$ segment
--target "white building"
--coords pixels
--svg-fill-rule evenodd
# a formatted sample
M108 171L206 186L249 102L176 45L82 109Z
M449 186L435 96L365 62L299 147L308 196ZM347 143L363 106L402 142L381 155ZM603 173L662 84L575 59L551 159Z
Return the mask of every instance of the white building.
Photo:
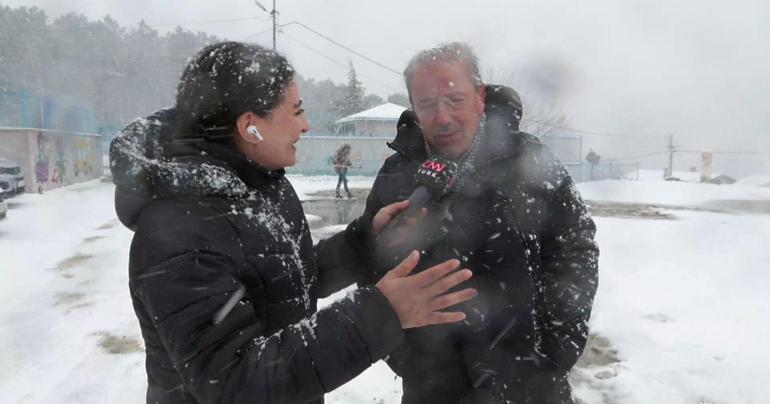
M350 115L340 119L335 122L335 134L348 136L371 137L381 137L394 138L396 133L396 124L402 112L408 108L392 103L386 103L381 105Z

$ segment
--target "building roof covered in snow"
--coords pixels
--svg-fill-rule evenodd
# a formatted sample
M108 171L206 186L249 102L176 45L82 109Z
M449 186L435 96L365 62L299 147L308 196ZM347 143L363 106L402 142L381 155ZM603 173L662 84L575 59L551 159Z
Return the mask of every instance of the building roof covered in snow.
M336 124L340 124L357 121L397 121L403 111L407 109L406 107L389 102L372 108L344 117L336 121Z

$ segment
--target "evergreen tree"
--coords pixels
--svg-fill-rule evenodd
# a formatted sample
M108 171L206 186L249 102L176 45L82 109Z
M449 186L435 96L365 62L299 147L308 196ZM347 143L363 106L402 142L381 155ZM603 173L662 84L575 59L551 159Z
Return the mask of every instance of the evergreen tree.
M357 74L352 62L350 62L350 67L347 75L348 79L347 85L343 88L341 93L335 102L336 110L340 118L349 115L359 112L363 110L363 105L364 89L357 78Z
M407 96L403 94L399 93L393 93L388 96L387 101L388 102L392 103L406 107L410 107L410 102Z
M143 22L133 27L122 27L110 16L93 21L78 13L70 13L50 21L43 10L33 7L11 7L0 5L0 125L11 126L23 124L33 126L44 123L40 105L46 105L46 114L68 115L72 106L76 112L70 121L79 122L78 113L93 110L94 126L78 128L84 131L97 131L101 127L108 133L119 129L136 117L145 116L157 109L172 106L179 77L186 63L204 46L220 39L201 32L192 32L179 28L164 34ZM377 95L366 95L351 62L347 84L339 84L327 79L318 81L297 76L307 107L308 118L314 133L332 132L337 119L383 103ZM50 112L46 100L52 100ZM59 120L49 121L53 125L59 124Z
M202 33L194 33L178 28L173 32L163 35L142 21L134 28L123 28L109 15L98 21L90 21L83 14L69 13L50 22L42 9L25 7L11 8L0 4L0 125L37 125L44 122L39 112L44 108L30 106L51 105L46 114L62 115L92 110L95 126L122 127L132 119L173 104L177 82L187 60L205 45L219 39ZM80 130L97 130L99 127L88 127Z
M362 110L364 110L369 109L382 104L384 103L384 101L379 95L373 94L368 94L363 98L362 103Z
M344 86L335 83L328 79L320 81L312 79L304 79L300 74L295 79L299 84L304 102L306 112L312 132L317 133L329 133L333 131L335 122L339 117L335 102L330 101L339 99Z

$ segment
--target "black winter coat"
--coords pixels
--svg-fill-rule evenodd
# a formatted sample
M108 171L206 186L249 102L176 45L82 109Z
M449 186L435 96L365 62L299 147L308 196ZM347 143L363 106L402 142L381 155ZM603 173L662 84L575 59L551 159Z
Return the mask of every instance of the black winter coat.
M517 131L520 111L506 88L489 86L487 90L485 131L474 170L468 174L458 195L452 200L428 205L429 212L418 231L406 240L404 248L379 249L380 269L384 271L415 247L425 251L418 270L455 257L475 273L468 286L478 287L479 296L461 307L468 315L461 325L443 325L407 330L404 344L390 356L389 363L395 372L403 377L404 403L504 402L519 403L572 403L571 392L566 377L584 348L588 332L587 326L597 285L598 248L594 241L595 227L566 169L536 137ZM414 175L419 165L427 158L416 116L409 109L401 115L396 139L388 145L398 153L385 160L367 200L366 213L371 216L387 204L408 198L415 188Z
M350 283L358 267L357 251L366 232L366 223L355 222L345 231L313 247L301 204L282 171L268 172L226 146L209 143L161 148L159 140L173 130L174 110L167 110L132 124L111 145L112 170L116 186L116 210L123 224L135 231L130 253L129 284L133 304L146 346L147 403L322 403L324 394L347 382L398 346L404 337L397 316L378 288L364 287L326 309L316 312L316 300Z

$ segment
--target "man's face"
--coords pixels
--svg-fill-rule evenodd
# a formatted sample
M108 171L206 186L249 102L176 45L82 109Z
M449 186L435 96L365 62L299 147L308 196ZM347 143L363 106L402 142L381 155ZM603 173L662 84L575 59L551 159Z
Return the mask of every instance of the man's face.
M413 107L419 119L424 139L437 154L448 159L457 159L468 151L477 131L481 117L484 111L484 99L483 90L476 90L469 70L463 62L437 62L424 65L413 74L411 84L411 98Z

